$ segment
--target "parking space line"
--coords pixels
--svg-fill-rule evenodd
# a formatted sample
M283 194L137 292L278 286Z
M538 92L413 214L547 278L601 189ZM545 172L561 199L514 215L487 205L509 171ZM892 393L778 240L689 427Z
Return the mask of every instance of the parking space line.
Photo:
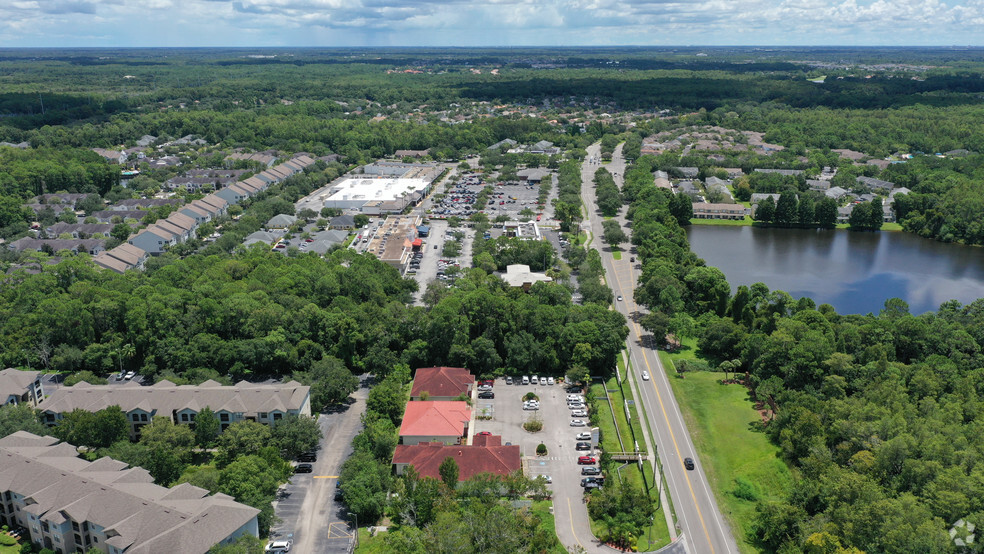
M352 538L354 533L350 529L349 522L333 522L328 525L328 539L335 539Z
M339 477L336 475L321 475L317 476L313 476L314 479L336 479Z

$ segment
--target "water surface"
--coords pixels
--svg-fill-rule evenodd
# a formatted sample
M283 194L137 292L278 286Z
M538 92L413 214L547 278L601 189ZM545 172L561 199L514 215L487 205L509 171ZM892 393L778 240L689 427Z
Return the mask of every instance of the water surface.
M942 303L953 298L965 304L984 296L984 248L941 243L900 232L852 232L844 230L814 230L692 225L687 230L692 250L709 264L722 269L734 290L739 286L761 282L773 289L785 290L795 298L808 295L818 303L830 303L841 313L878 313L887 298L898 297L909 303L911 312L915 314L936 310Z

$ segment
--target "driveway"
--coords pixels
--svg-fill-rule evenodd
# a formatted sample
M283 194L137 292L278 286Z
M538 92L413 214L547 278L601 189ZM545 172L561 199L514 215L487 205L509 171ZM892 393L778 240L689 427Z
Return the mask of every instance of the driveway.
M352 395L352 402L345 408L338 411L320 414L319 421L322 431L322 437L313 474L295 474L288 484L282 487L274 506L276 516L281 520L271 531L271 538L293 535L295 552L333 554L350 552L350 543L353 539L351 523L344 505L334 500L337 478L342 464L352 452L351 443L362 427L360 419L365 407L368 389L365 384L366 376L362 376L363 386Z

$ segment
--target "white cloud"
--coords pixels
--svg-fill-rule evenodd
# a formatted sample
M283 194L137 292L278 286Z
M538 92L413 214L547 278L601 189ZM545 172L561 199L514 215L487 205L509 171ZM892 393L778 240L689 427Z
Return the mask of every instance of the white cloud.
M534 3L523 0L228 0L15 0L0 4L0 46L104 46L289 45L474 45L649 44L981 44L984 37L984 0L540 0Z

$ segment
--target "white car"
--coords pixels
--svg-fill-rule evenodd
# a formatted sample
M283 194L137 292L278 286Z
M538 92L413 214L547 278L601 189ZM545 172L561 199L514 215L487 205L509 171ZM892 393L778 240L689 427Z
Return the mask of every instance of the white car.
M526 410L530 410L534 411L539 409L539 405L537 404L524 404L523 409Z
M288 540L276 540L278 541L273 541L267 544L265 548L265 553L280 554L285 554L290 552L292 546L292 542Z
M548 385L554 385L555 383L555 381L553 377L548 377Z
M575 419L570 421L570 426L575 427L584 427L586 426L586 422L582 420L579 419Z
M582 409L578 409L580 410L574 410L571 412L571 416L576 417L586 417L587 415L587 411Z
M581 432L576 435L576 440L581 441L586 440L590 440L591 438L591 433L589 432Z
M574 394L571 394L567 395L567 400L570 401L574 401L583 402L585 398L581 395Z
M567 407L571 410L580 410L585 408L585 404L581 403L569 403Z
M642 379L647 381L650 380L650 376L648 372L649 371L642 371Z
M126 373L124 377L124 380L132 380L135 376L136 375L134 371L130 371Z
M539 384L538 379L538 377L534 375L534 376L531 377L531 382L534 386L535 385Z

